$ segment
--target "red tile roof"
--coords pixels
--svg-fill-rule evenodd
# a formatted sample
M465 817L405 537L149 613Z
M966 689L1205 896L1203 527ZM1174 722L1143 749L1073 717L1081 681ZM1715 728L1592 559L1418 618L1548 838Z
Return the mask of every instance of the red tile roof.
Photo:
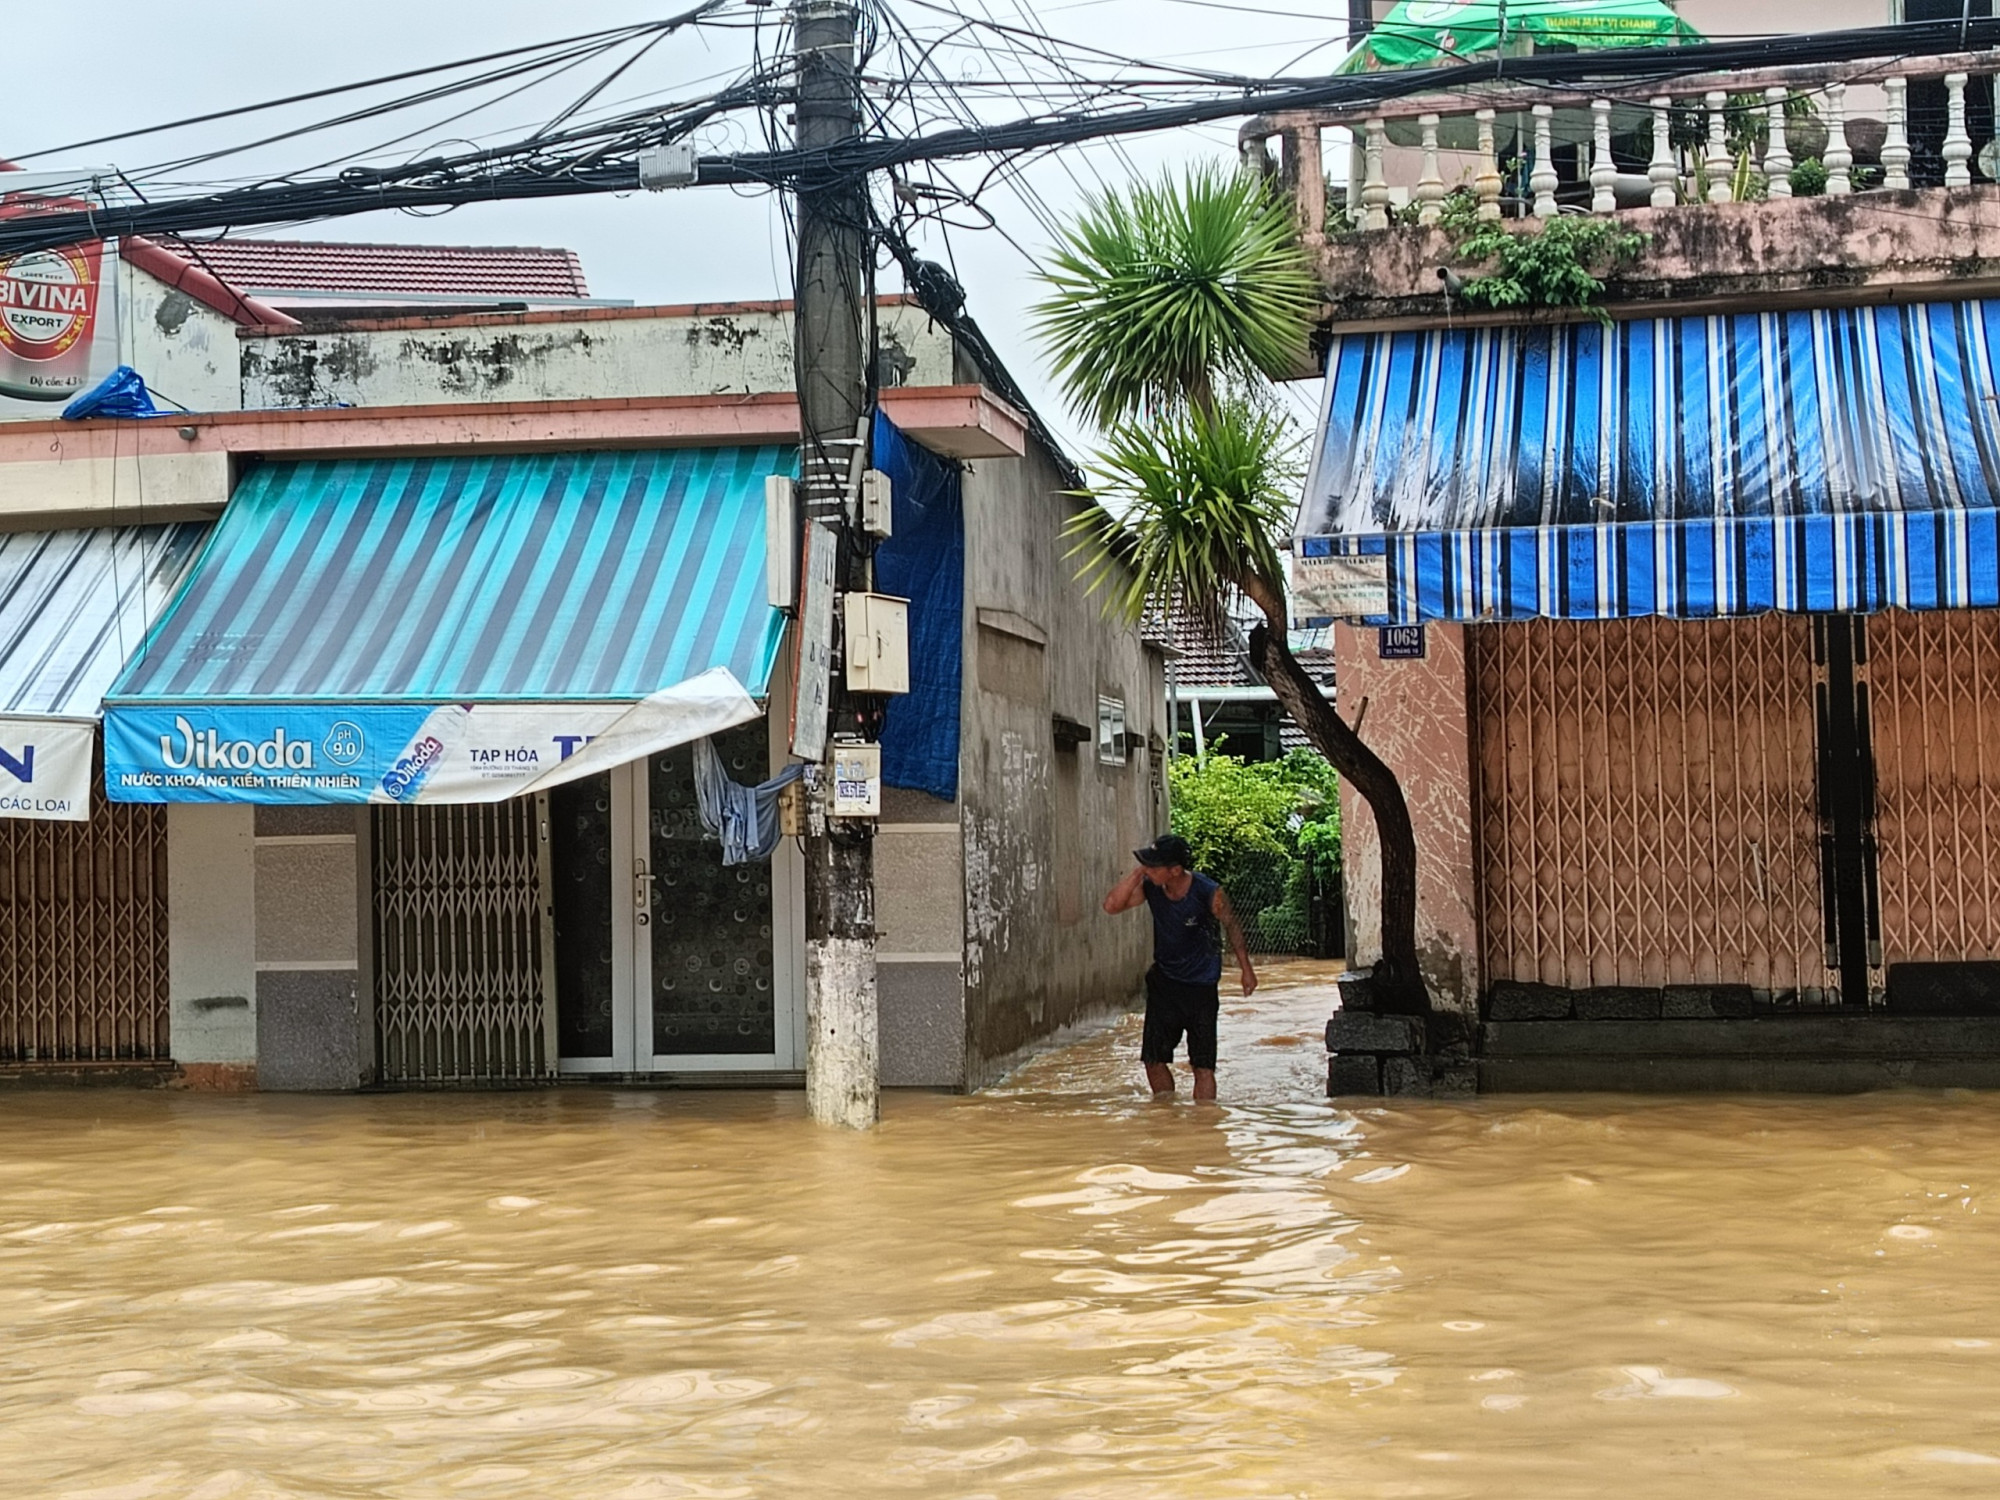
M1246 648L1237 632L1225 621L1221 634L1203 620L1185 599L1177 597L1166 603L1156 598L1148 607L1140 627L1143 638L1165 643L1178 653L1172 664L1174 681L1181 686L1252 686L1257 680L1249 665Z
M231 239L185 245L171 238L160 243L206 268L221 281L242 291L269 295L292 291L520 298L583 298L589 295L579 259L573 251L550 248L397 245Z

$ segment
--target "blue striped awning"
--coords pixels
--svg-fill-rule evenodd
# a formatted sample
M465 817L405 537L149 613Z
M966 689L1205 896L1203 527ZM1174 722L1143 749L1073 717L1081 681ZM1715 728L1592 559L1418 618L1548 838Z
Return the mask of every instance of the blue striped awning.
M1891 607L1918 610L2000 606L2000 509L1961 510L1529 528L1298 539L1299 579L1309 579L1314 561L1334 557L1381 558L1389 609L1364 616L1375 624L1548 618L1605 619L1653 615L1706 618L1788 612L1870 612ZM1300 617L1321 623L1310 581L1295 587Z
M792 449L770 447L273 462L254 470L236 490L184 589L110 696L114 704L306 702L479 703L633 701L714 667L727 667L754 696L765 692L783 622L766 602L764 477L793 471Z
M0 714L8 717L92 719L100 714L103 697L173 595L209 528L206 522L0 534Z
M1390 607L1378 620L1726 615L1788 610L1967 607L2000 603L2000 407L1992 349L2000 340L2000 300L1634 321L1630 322L1337 336L1329 353L1325 414L1298 529L1301 560L1348 554L1386 556ZM1302 618L1318 615L1307 588L1298 602Z

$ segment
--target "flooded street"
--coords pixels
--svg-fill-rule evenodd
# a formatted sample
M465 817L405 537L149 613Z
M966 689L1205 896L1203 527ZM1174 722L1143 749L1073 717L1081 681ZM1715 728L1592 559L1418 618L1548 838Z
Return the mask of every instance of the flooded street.
M1675 1496L1992 1493L2000 1480L2000 1217L1990 1193L2000 1152L2000 1098L1928 1095L1816 1100L1499 1099L1337 1111L1320 1098L1330 986L1299 974L1225 1010L1220 1108L1139 1098L1136 1019L1037 1061L984 1097L889 1095L880 1132L852 1138L811 1127L799 1096L608 1091L289 1099L104 1091L0 1096L0 1493L99 1500L300 1496L777 1497Z

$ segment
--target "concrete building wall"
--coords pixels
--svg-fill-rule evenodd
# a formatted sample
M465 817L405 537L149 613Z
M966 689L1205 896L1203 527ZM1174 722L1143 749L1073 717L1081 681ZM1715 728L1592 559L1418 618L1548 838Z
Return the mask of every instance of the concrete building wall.
M1362 736L1399 776L1414 824L1419 870L1417 938L1421 966L1435 1004L1475 1015L1481 987L1464 626L1431 624L1426 628L1427 656L1421 661L1381 661L1375 630L1336 626L1334 640L1342 710L1351 724L1365 709ZM1358 967L1378 961L1381 949L1381 895L1379 839L1366 803L1344 783L1341 798L1349 962Z
M241 405L240 352L236 321L122 260L118 264L119 328L119 361L136 368L163 405L176 405L195 413L235 410Z
M960 1087L966 1083L965 1014L963 951L965 937L964 852L958 805L916 791L886 787L876 843L876 888L881 1081L887 1086Z
M181 519L217 514L229 496L229 456L222 452L64 456L65 439L58 435L50 444L56 455L46 460L0 464L0 525L18 528L106 525ZM94 443L94 433L78 444L79 448Z
M368 810L342 806L305 807L258 806L254 815L256 1018L257 1069L260 1087L273 1090L333 1090L359 1087L372 1071L371 994L363 985L359 830Z
M976 1088L1029 1046L1063 1027L1126 1005L1136 996L1149 950L1150 931L1139 917L1106 918L1098 904L1164 815L1159 758L1150 746L1165 744L1162 660L1074 583L1060 531L1077 508L1057 467L1037 448L1018 461L972 463L966 479L966 622L960 802L964 831L966 1083ZM1128 729L1142 740L1123 767L1100 765L1092 743L1060 748L1054 730L1055 715L1096 730L1100 694L1123 699Z
M252 1086L257 1062L255 872L252 808L245 806L170 804L168 808L169 1035L171 1055L194 1084L209 1086Z
M369 406L780 392L793 389L792 312L775 303L707 308L611 308L495 314L453 319L449 328L419 317L364 321L324 330L246 335L241 341L241 406L246 409L322 406L335 403ZM914 306L896 304L880 309L884 386L950 384L953 340Z

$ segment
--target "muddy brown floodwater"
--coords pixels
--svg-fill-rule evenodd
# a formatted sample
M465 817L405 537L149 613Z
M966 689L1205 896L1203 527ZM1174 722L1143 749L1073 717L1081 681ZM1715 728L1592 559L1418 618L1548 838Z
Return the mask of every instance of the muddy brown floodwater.
M1831 1100L1551 1098L1340 1110L1321 1099L1325 979L1297 969L1224 1017L1221 1107L1155 1106L1138 1096L1134 1022L1044 1057L980 1098L891 1095L880 1131L862 1138L814 1129L796 1096L599 1092L294 1099L101 1091L0 1096L0 1496L124 1500L278 1497L1090 1497L1687 1497L1995 1494L2000 1488L2000 1220L1989 1192L2000 1156L2000 1098L1914 1094Z

